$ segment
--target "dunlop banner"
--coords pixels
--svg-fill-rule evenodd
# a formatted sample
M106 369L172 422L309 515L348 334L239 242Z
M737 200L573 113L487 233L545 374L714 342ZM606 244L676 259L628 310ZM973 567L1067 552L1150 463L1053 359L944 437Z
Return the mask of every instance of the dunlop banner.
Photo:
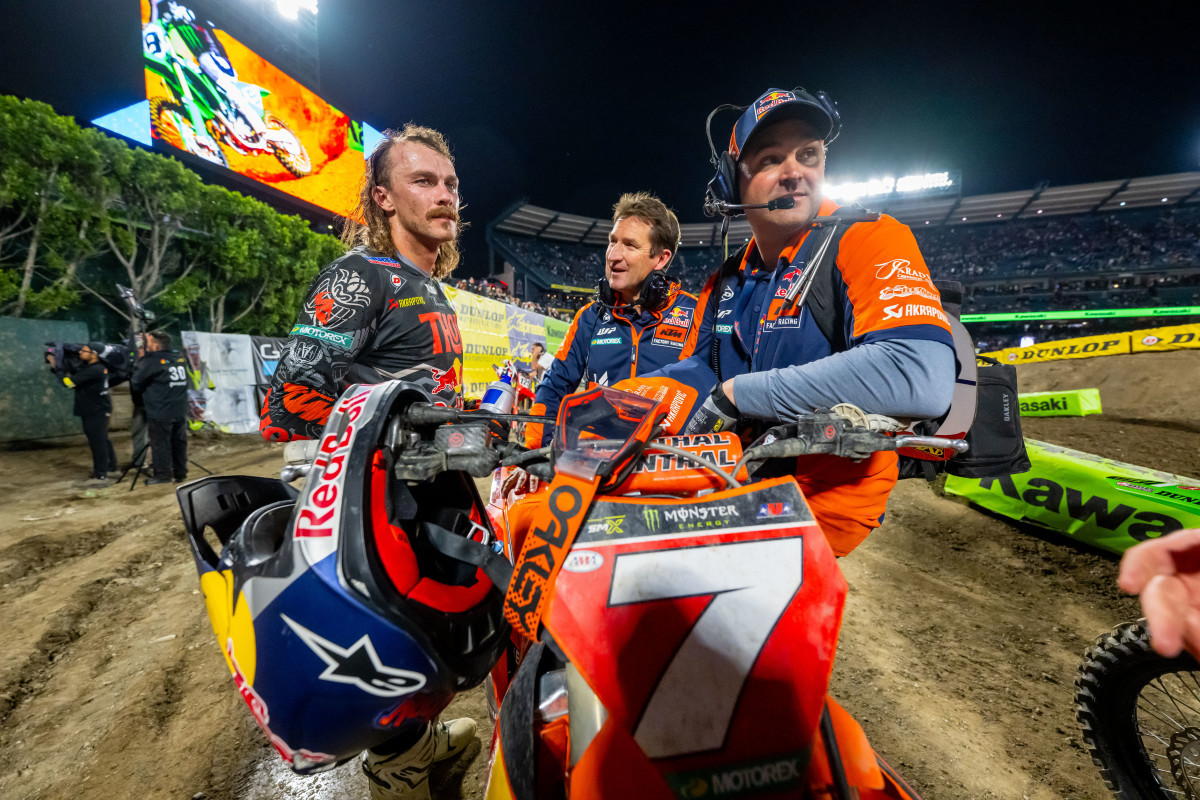
M1053 341L1022 348L1013 348L986 354L1002 362L1016 365L1046 361L1068 359L1087 358L1102 355L1130 354L1130 333L1121 333L1102 336L1085 337Z
M1022 393L1018 395L1021 416L1081 416L1101 413L1101 404L1098 389L1080 389L1052 392Z
M1185 325L1159 328L1131 333L1131 344L1133 352L1163 351L1181 349L1191 349L1200 348L1200 324Z
M1087 358L1098 356L1126 354L1134 352L1161 351L1181 349L1200 349L1200 324L1183 325L1141 330L1132 332L1052 341L1021 348L1012 348L982 354L998 359L1003 363L1020 364L1067 359Z
M464 356L462 379L464 395L482 397L487 385L497 377L491 365L499 365L509 357L507 310L506 304L444 285L444 290L456 309L463 346Z
M1193 511L1168 501L1175 498L1157 499L1153 493L1123 491L1108 477L1118 477L1131 484L1157 485L1200 482L1029 439L1025 443L1033 467L1029 472L995 479L967 479L949 476L944 487L948 493L964 497L982 507L1010 518L1060 532L1083 543L1120 554L1134 544L1166 534L1181 528L1200 526L1200 507Z

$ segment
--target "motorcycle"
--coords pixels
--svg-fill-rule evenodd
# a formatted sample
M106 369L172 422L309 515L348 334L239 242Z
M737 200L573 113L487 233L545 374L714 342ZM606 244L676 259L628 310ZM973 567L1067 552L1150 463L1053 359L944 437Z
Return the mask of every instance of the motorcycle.
M520 638L489 676L489 703L496 720L487 796L491 799L576 798L699 798L720 795L914 799L918 796L874 750L853 718L826 694L847 586L829 546L814 520L791 473L746 484L747 474L802 455L824 453L860 458L876 451L915 446L965 448L964 443L932 437L890 436L853 425L841 415L822 412L770 430L745 452L732 433L659 437L667 406L637 395L600 386L564 400L546 463L535 463L540 450L521 454L522 466L549 483L548 488L493 511L515 565L506 597L505 615Z
M265 109L263 99L270 91L258 86L238 80L222 46L208 26L199 24L190 10L176 4L172 13L144 24L142 34L145 67L163 79L171 96L150 98L151 125L154 136L220 166L229 167L222 145L241 155L271 155L296 178L305 177L312 172L311 158L299 137L279 115Z
M1086 650L1075 681L1076 714L1084 742L1109 789L1121 800L1156 800L1161 797L1200 800L1200 664L1186 652L1174 658L1163 658L1153 650L1145 619L1124 623L1101 636ZM1111 476L1106 479L1113 489L1151 499L1165 506L1194 512L1200 501L1200 488L1195 485Z

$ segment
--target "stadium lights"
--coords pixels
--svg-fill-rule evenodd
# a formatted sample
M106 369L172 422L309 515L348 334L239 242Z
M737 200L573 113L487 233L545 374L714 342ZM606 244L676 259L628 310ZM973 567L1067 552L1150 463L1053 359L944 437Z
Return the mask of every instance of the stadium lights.
M316 16L318 9L318 0L275 0L278 12L283 16L291 20L296 20L301 9L305 10Z
M835 199L849 201L861 198L896 193L913 193L934 190L945 190L955 186L956 182L949 172L940 172L909 175L896 179L889 176L860 182L833 183L825 182L824 195Z

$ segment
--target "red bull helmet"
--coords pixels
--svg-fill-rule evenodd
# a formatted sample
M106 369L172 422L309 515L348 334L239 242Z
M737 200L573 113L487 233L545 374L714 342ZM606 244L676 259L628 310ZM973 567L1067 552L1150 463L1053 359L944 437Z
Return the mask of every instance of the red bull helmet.
M240 694L275 748L296 773L320 772L433 719L456 693L479 683L498 658L510 634L502 614L503 595L479 568L439 549L435 542L448 533L487 544L494 540L472 479L452 471L413 487L394 477L385 441L393 411L412 402L431 402L437 399L413 384L394 382L349 387L332 410L303 492L298 493L283 481L252 477L209 477L180 487L178 496L213 629ZM218 554L204 534L210 527L222 546Z

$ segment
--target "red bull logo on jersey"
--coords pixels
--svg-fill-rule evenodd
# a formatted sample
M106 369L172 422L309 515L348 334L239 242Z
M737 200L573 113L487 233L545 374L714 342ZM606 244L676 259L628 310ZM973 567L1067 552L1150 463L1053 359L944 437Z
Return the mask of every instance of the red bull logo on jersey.
M796 101L795 95L789 91L778 91L769 93L758 100L755 105L756 120L760 119L772 108L786 102Z
M683 328L690 327L692 315L691 309L686 309L679 306L675 306L664 316L663 321L665 324Z
M444 371L436 368L432 368L432 373L435 383L432 393L439 394L447 390L457 392L461 382L461 360L455 359L453 366Z

